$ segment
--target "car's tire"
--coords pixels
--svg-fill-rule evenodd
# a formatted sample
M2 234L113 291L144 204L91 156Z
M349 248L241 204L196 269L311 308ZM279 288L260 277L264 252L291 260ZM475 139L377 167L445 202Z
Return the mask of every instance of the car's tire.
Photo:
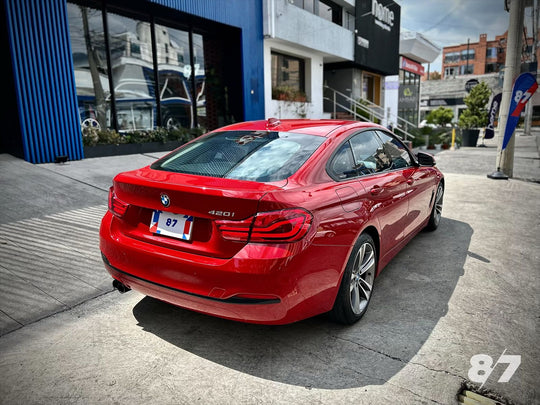
M425 228L426 231L433 231L437 229L440 223L442 213L444 194L444 185L441 183L439 183L434 199L434 203L432 209L428 222Z
M345 270L334 306L330 313L331 318L339 323L348 324L352 324L356 322L363 316L366 311L372 295L373 287L377 266L377 248L371 236L363 232L357 240L350 256Z

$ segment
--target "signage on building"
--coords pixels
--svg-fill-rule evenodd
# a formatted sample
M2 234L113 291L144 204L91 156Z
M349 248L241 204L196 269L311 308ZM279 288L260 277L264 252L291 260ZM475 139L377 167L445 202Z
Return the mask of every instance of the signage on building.
M475 86L479 84L479 81L476 79L469 79L465 84L465 90L468 92L470 92Z
M408 71L421 76L423 75L425 71L423 66L421 64L402 56L400 65L402 70Z
M399 88L399 108L404 109L417 108L419 91L418 90L418 85L410 84L407 85L401 84Z
M355 49L355 62L363 68L384 75L394 75L398 74L400 65L399 53L400 18L401 8L397 3L391 0L356 0L356 13L355 30L356 34Z
M358 45L364 48L369 49L369 40L366 39L360 36L357 36L357 45Z

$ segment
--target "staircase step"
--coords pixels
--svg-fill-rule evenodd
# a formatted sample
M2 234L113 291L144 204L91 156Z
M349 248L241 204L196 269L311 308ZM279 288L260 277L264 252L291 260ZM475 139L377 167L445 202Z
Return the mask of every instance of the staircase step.
M353 115L346 112L336 112L334 119L350 120L354 120L354 116Z

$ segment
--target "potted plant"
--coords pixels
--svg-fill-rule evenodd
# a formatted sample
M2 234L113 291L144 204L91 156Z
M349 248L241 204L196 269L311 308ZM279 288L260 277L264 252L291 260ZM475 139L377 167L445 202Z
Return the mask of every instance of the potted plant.
M438 127L445 127L449 125L453 120L454 116L453 110L450 108L440 106L436 109L429 112L426 117L426 122L429 124L434 124Z
M448 140L446 135L449 127L451 127L451 123L454 116L453 110L451 108L441 107L438 108L429 112L425 118L425 123L424 128L430 128L432 133L430 137L430 142L436 150L444 149L448 149Z
M469 95L464 98L464 101L467 107L459 116L458 125L461 129L463 146L470 146L475 147L477 143L480 128L486 126L488 121L488 114L487 105L491 92L488 86L485 82L481 82L470 91Z

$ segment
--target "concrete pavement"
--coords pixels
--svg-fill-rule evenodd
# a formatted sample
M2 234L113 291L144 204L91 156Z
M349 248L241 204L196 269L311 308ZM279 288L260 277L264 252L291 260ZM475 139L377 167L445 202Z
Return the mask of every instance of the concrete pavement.
M73 307L87 300L112 290L110 279L104 270L98 245L98 233L100 221L107 208L108 189L112 183L112 178L120 171L134 169L150 163L163 154L137 155L89 159L61 164L50 164L34 165L6 154L0 155L0 183L2 187L0 218L0 334L4 334L53 314Z
M487 354L496 362L502 353L521 356L521 364L509 383L497 382L505 366L498 365L483 387L515 404L538 403L539 354L537 345L540 241L540 161L535 137L517 136L514 175L510 181L490 180L485 175L495 170L495 142L484 148L465 148L437 153L437 161L447 180L443 219L437 232L420 234L396 257L377 280L371 308L360 323L344 328L321 317L282 327L268 327L230 322L186 311L131 292L123 295L113 292L99 256L97 232L101 215L105 212L108 187L115 173L150 163L160 155L140 155L91 159L60 165L34 165L0 154L0 180L3 188L0 222L0 268L1 274L0 403L121 403L277 403L456 403L456 395L469 376L472 355Z

